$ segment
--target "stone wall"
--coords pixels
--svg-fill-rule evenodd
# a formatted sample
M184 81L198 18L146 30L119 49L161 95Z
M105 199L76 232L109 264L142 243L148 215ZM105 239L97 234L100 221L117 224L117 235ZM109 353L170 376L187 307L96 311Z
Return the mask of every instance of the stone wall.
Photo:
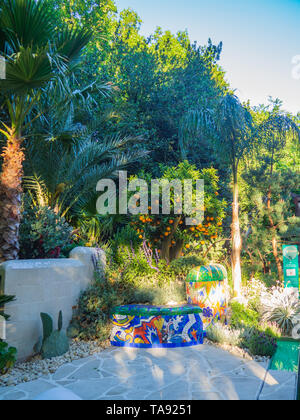
M59 311L62 310L63 314L64 328L67 328L72 317L72 309L77 303L78 298L81 292L86 289L93 280L94 276L92 257L97 251L92 248L80 248L72 250L69 259L35 260L18 260L6 262L0 265L1 289L6 295L16 295L16 301L6 305L5 311L11 318L6 324L6 342L18 349L18 359L25 359L33 354L33 347L42 334L42 327L40 317L40 312L45 312L52 316L56 327ZM100 252L100 265L105 265L105 254Z

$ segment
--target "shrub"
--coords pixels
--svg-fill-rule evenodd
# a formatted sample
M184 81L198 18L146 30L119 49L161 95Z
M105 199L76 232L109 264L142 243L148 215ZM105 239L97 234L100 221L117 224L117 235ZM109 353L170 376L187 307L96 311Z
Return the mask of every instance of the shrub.
M105 340L109 338L110 324L110 312L114 306L126 304L144 304L165 305L171 302L181 303L186 301L185 279L189 270L196 265L201 265L202 260L195 256L185 257L172 262L168 267L165 261L157 260L153 257L147 259L143 249L134 250L124 246L119 248L117 262L115 260L115 255L112 249L107 249L107 265L105 275L96 274L96 279L93 285L81 295L69 331L70 337L77 337L84 340L93 339Z
M65 220L65 219L56 214L53 210L47 207L37 208L32 208L26 205L23 212L23 219L20 228L20 257L24 259L32 259L55 258L66 256L68 249L72 244L74 238L73 233L73 229Z
M16 357L17 351L16 349L12 347L8 347L8 344L3 341L0 338L0 374L6 374L9 369L13 367L16 361ZM14 301L15 297L14 296L0 295L0 316L3 316L7 321L10 317L4 313L4 305L10 302Z
M81 295L78 304L78 306L68 330L69 336L78 338L84 340L94 340L98 339L102 341L108 339L110 328L110 312L114 306L130 303L132 294L132 291L128 284L121 282L116 278L110 277L111 278L97 279L93 285Z
M241 331L232 329L222 324L218 323L209 326L206 331L207 335L207 338L213 342L214 342L222 344L227 344L233 346L239 346L241 340L240 337L240 332Z
M241 344L243 347L248 349L253 356L262 356L271 357L275 354L277 347L277 340L271 335L266 332L263 332L255 328L245 329L242 336Z
M260 316L259 313L237 302L231 302L230 307L231 305L231 316L230 323L233 328L252 327L258 326Z
M264 322L263 322L259 324L259 330L277 339L281 338L282 334L282 332L281 330L276 323Z
M261 297L262 310L263 320L268 321L275 323L281 329L284 334L290 335L294 326L295 322L299 319L300 311L300 304L297 291L296 293L291 289L279 287L273 287L272 289L263 293Z
M248 281L245 287L243 287L242 293L245 298L248 302L248 306L252 309L258 311L260 308L260 302L261 294L267 290L266 286L265 285L261 280L254 278L253 278L249 281Z
M0 295L0 315L4 317L7 321L9 319L8 315L5 314L3 309L4 305L10 302L14 301L15 297L14 296Z
M12 368L14 365L16 361L16 355L17 351L16 349L12 347L8 347L8 344L0 340L0 374L4 374L8 372L8 370Z

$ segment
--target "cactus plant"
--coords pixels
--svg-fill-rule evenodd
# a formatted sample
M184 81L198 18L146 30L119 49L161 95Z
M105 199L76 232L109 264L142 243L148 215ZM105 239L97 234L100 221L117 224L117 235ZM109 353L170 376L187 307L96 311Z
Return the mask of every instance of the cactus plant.
M58 320L58 330L53 331L53 321L51 317L47 314L41 312L41 317L43 325L43 339L40 348L40 352L43 359L48 359L60 356L66 353L69 349L69 341L65 333L62 329L63 321L62 317L62 313L60 310Z

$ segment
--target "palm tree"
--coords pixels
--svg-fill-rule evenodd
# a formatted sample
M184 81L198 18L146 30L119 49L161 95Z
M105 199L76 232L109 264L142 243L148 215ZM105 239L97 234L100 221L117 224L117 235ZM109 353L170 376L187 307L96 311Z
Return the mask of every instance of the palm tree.
M84 209L94 203L94 210L96 214L96 185L98 180L117 177L120 170L124 169L130 164L144 157L147 152L125 152L130 144L135 144L141 141L141 137L122 137L118 134L106 137L103 141L98 141L93 138L93 130L89 134L85 129L84 137L71 144L67 147L63 142L45 142L29 151L29 157L27 163L27 170L34 175L24 178L24 186L31 196L33 203L36 207L49 206L58 214L70 220L78 218Z
M232 224L231 228L232 250L232 271L234 286L234 293L238 298L241 294L241 286L242 282L241 271L241 259L242 241L240 229L239 214L239 188L238 175L239 165L245 153L251 147L252 118L248 110L243 106L235 95L228 94L220 99L215 109L191 110L188 114L184 116L180 126L180 147L182 156L185 157L189 146L197 135L209 134L212 139L215 149L220 159L225 163L230 165L232 170L233 182Z
M0 262L18 258L19 248L19 228L21 213L22 182L24 155L24 132L29 126L33 118L38 118L39 114L36 110L36 106L45 92L45 87L50 83L56 83L63 79L65 74L69 72L73 64L77 62L83 49L91 38L90 32L84 29L63 27L59 32L56 28L55 15L44 0L2 0L0 11L0 53L6 60L6 78L0 82L1 92L5 99L5 105L8 117L7 121L2 121L2 127L0 131L7 141L2 150L2 167L0 177ZM57 83L63 89L63 83Z
M255 137L258 142L256 149L258 150L259 157L265 164L264 166L265 170L263 175L268 185L268 189L266 193L267 199L266 201L267 205L269 225L272 232L272 248L278 274L279 281L283 281L283 275L282 262L279 256L278 249L277 236L276 234L279 228L274 221L271 205L272 203L272 190L271 183L274 172L276 170L275 166L283 152L289 136L291 135L300 142L300 131L296 123L287 115L281 110L281 102L278 100L273 101L271 98L271 104L261 110L264 118L262 122L257 125L255 132Z

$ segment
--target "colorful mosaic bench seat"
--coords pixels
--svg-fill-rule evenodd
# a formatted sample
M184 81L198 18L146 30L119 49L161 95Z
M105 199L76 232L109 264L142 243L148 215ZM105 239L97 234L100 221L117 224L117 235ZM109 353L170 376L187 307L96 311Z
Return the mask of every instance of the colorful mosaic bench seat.
M127 305L114 308L112 317L113 325L111 336L111 344L115 346L120 346L142 348L165 347L180 347L196 345L203 343L202 309L199 306L187 305L176 307L152 306L144 305Z

